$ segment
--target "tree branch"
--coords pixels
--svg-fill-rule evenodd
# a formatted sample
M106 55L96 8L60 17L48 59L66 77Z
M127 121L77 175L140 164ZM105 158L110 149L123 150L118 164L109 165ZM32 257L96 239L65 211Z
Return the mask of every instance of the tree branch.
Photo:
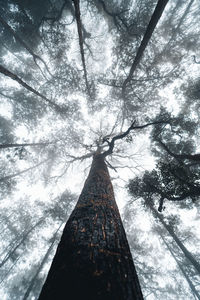
M134 125L136 121L134 121L130 127L123 133L113 137L110 143L108 140L109 139L104 139L104 142L107 142L109 146L108 150L102 153L103 157L105 157L113 153L114 145L116 140L122 139L127 136L130 132L132 130L139 129L143 129L149 126L158 124L169 123L169 119L168 121L157 121L148 123L144 125L142 125L134 126Z
M186 159L198 162L200 163L200 155L199 153L191 155L192 154L185 154L187 153L181 154L176 154L171 151L160 139L156 139L156 140L163 148L163 149L167 151L167 153L173 157L178 160L182 160Z
M149 185L148 186L152 189L152 192L156 193L162 197L164 201L164 199L166 199L172 201L181 201L186 199L187 198L194 196L200 196L200 188L195 188L195 189L183 192L181 195L177 196L172 196L167 193L164 192L155 186L150 183L151 182L147 182L145 183Z
M46 159L43 161L35 165L24 170L18 172L14 174L9 175L2 178L0 178L0 182L3 182L15 177L27 172L37 167L38 167L43 164L49 160L49 159L50 158Z
M0 65L0 73L4 74L6 76L17 82L22 86L36 95L40 97L47 102L50 106L56 110L56 112L63 113L68 109L66 107L62 107L48 99L48 98L44 96L39 92L34 89L22 80L16 75L7 69Z

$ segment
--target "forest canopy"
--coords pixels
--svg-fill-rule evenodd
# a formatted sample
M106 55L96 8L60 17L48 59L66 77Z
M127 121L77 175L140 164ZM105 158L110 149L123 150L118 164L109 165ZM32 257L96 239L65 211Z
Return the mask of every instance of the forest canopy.
M0 175L0 231L1 235L0 250L0 298L4 300L37 299L44 282L63 228L75 205L89 170L94 153L99 149L105 156L105 161L110 173L117 201L129 242L144 298L149 300L160 299L200 299L200 261L198 256L200 243L199 229L200 165L199 131L200 75L199 69L200 61L200 4L198 0L102 0L0 0Z

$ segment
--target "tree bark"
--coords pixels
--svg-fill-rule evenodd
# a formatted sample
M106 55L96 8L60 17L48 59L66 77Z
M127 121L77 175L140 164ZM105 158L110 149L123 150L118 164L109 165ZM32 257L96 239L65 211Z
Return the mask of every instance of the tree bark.
M135 268L133 262L128 243L118 209L115 201L113 189L108 171L102 154L95 154L93 160L91 169L76 206L67 222L48 275L40 295L39 300L71 299L76 300L85 299L94 300L142 300L143 298Z

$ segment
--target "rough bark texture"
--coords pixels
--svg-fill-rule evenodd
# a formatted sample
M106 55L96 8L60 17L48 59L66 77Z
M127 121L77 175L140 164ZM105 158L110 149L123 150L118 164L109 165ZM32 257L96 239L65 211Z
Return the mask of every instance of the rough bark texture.
M130 300L143 299L139 283L133 262L126 236L115 200L112 186L107 168L102 155L94 155L93 163L90 172L76 206L69 219L66 225L59 245L47 278L40 295L39 300L71 299L76 300L82 299L105 300Z

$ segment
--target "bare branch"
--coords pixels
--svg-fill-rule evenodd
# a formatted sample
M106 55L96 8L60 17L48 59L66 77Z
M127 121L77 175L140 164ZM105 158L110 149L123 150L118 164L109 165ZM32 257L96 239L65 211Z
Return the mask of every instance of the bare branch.
M113 167L106 159L106 164L112 169L116 172L117 172L116 167Z
M79 160L82 161L85 159L89 158L93 156L93 152L91 153L89 153L81 156L67 155L68 158L70 158L69 162L71 163Z
M114 145L116 140L122 139L127 136L130 132L132 130L139 129L143 129L149 126L158 124L169 123L169 120L165 120L167 121L157 121L148 123L144 125L142 125L134 126L134 125L136 121L134 121L130 127L123 133L113 137L110 143L108 140L109 139L103 139L103 141L108 143L109 147L110 148L101 154L105 157L113 153Z

